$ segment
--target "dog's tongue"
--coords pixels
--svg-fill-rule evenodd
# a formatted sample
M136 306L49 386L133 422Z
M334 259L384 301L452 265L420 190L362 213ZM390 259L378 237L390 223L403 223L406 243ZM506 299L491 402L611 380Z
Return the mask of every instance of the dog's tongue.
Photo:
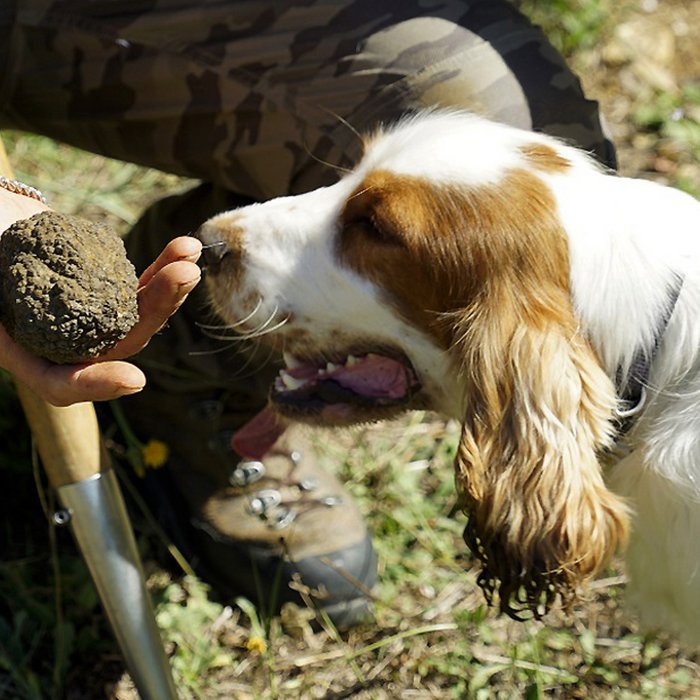
M293 368L286 368L277 380L276 389L284 394L301 389L308 389L317 385L333 383L362 397L380 399L399 399L406 396L415 380L404 364L391 358L371 353L359 358L348 356L345 364L339 365L328 364L326 368L319 368L310 364L301 364ZM298 386L290 385L283 380L286 374L287 381L298 380Z
M405 366L399 362L390 358L374 354L369 354L350 365L345 365L325 374L325 376L337 382L343 387L351 390L357 394L364 397L398 399L406 395L409 389L409 380Z
M266 407L256 415L234 434L231 443L235 451L244 458L260 460L272 447L285 430L286 424L270 407Z

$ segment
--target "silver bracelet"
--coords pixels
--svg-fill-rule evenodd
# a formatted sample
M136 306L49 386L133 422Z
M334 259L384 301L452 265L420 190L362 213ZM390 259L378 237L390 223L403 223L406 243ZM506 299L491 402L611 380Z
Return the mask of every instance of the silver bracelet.
M16 194L20 194L34 199L46 205L49 204L48 203L44 195L37 189L27 185L17 180L11 179L0 175L0 188Z

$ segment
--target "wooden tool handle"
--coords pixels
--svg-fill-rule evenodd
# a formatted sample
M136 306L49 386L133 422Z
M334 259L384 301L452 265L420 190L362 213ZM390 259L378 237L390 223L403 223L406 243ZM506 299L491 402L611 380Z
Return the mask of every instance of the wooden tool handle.
M56 407L49 404L24 385L18 384L17 391L37 446L39 454L52 486L58 487L89 478L109 468L108 459L102 448L98 424L93 403L81 403L66 407Z
M51 405L39 397L25 385L17 384L17 391L37 446L38 451L52 486L59 487L89 478L109 468L108 458L101 445L98 424L93 403L82 403L60 408ZM0 140L0 174L13 178L10 164L3 145Z

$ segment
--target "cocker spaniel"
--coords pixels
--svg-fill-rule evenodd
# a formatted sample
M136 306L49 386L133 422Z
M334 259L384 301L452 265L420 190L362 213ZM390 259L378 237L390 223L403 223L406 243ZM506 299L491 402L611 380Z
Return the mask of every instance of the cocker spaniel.
M463 427L455 465L456 481L469 520L464 539L481 562L480 585L504 612L542 614L558 596L571 602L581 583L597 574L616 551L625 549L632 597L646 627L661 627L700 642L700 204L689 195L646 181L619 177L602 169L586 154L555 139L492 122L468 113L438 111L409 117L368 137L358 166L333 186L224 213L204 223L198 234L207 245L208 285L215 309L237 329L263 337L284 354L286 365L270 391L271 408L289 418L333 427L384 418L410 408L429 408L459 419ZM252 456L265 452L265 430L244 430L236 447Z

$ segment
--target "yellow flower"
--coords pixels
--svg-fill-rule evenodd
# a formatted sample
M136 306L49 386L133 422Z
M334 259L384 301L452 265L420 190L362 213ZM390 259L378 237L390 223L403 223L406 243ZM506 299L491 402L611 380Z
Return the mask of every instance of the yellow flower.
M251 635L248 640L246 646L247 649L252 652L263 653L267 650L267 646L266 642L262 637L255 635Z
M142 457L144 465L149 468L158 468L163 466L167 461L169 454L169 449L167 445L161 441L152 438L147 444L142 447Z

